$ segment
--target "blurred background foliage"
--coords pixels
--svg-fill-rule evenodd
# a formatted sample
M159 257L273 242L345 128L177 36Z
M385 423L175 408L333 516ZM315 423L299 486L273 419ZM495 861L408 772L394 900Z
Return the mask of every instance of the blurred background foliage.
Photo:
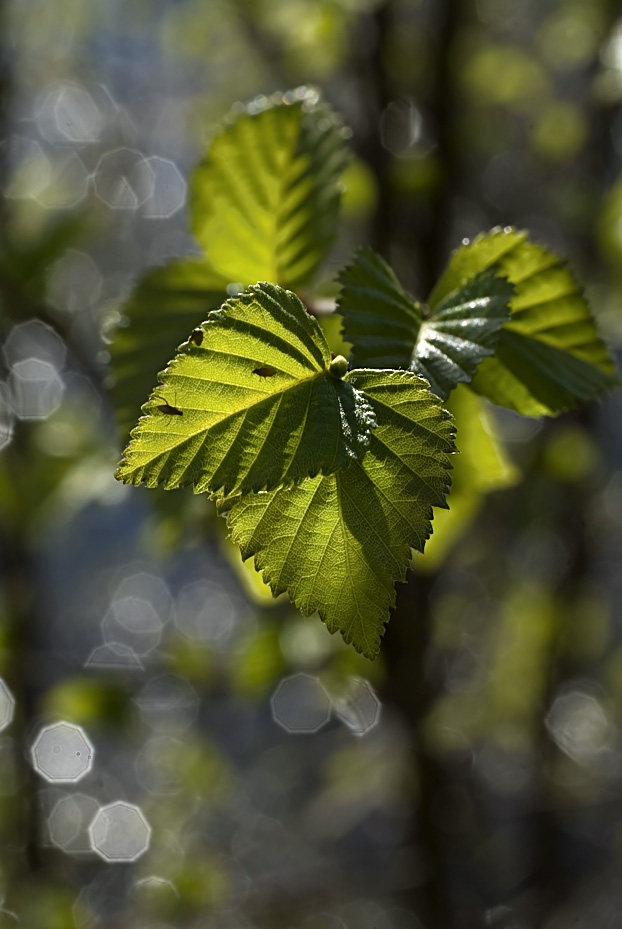
M3 342L0 390L0 484L2 576L0 632L0 925L53 929L104 927L228 929L424 929L614 927L621 921L622 706L622 393L575 414L542 423L490 407L461 387L451 405L468 444L456 463L451 512L436 517L437 532L400 594L379 661L372 665L267 592L225 537L225 527L202 498L122 487L111 477L122 446L109 399L108 344L134 283L145 268L198 251L187 230L186 181L211 132L235 101L314 82L352 129L353 158L346 174L341 235L318 281L313 301L336 351L341 346L330 281L357 244L370 243L384 254L413 293L425 298L453 246L495 224L519 226L569 259L618 358L622 341L622 18L614 0L174 0L92 3L76 0L1 0L0 11L0 305ZM70 760L66 742L83 731L93 752L80 778L51 764ZM91 823L119 800L133 827L116 829L112 811L102 838ZM49 758L38 740L53 726Z

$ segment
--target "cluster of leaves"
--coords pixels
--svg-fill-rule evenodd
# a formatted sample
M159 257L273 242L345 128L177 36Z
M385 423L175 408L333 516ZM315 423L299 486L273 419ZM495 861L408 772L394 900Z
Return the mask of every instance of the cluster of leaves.
M352 358L332 357L321 327L293 290L308 286L330 248L337 227L341 175L347 162L346 134L336 117L312 91L301 89L237 111L214 139L192 178L190 206L194 233L206 251L203 258L172 262L146 275L133 293L112 346L115 400L122 426L131 426L148 391L152 390L116 474L123 482L172 489L189 484L213 497L245 559L251 556L275 595L285 591L305 615L318 611L324 622L367 656L374 657L395 596L395 583L405 579L413 551L422 552L432 530L432 507L447 507L455 428L443 404L460 382L487 399L527 415L553 415L594 397L618 382L615 368L574 279L561 260L514 229L496 229L457 249L425 306L410 298L387 263L369 248L360 249L338 277L344 338L352 345Z

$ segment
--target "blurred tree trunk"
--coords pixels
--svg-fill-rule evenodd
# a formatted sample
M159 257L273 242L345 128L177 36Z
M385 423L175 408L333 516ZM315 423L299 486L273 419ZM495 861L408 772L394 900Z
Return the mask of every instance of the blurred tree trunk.
M429 595L436 578L432 575L416 575L410 572L407 585L398 585L397 607L385 632L382 651L386 666L386 681L382 697L396 708L407 724L411 739L412 774L411 821L406 831L413 854L413 884L404 893L404 903L416 912L428 929L451 929L455 922L451 906L451 894L445 875L445 836L439 828L437 801L445 786L445 774L436 757L427 748L423 725L438 692L438 681L428 666L432 620ZM435 41L435 66L431 94L426 110L435 141L441 180L430 194L425 223L413 215L411 228L420 230L414 245L421 270L419 284L420 292L427 296L443 267L451 225L454 182L458 169L453 134L454 111L451 56L459 21L459 0L440 0L434 6L431 27ZM356 60L361 100L365 101L367 131L361 140L361 153L373 169L377 181L378 201L370 235L372 246L388 258L395 235L395 206L390 174L392 156L383 144L380 131L380 120L391 99L399 97L399 88L392 88L386 71L387 39L391 29L395 28L396 4L387 1L373 13L374 41L366 58ZM415 872L417 860L424 868L420 879Z
M7 684L16 701L15 716L12 729L16 742L14 759L19 794L17 805L12 802L6 818L11 832L8 845L20 850L9 863L14 881L21 881L30 873L38 871L41 865L39 846L40 840L36 793L36 776L29 762L30 741L36 714L37 697L32 683L35 678L32 666L32 639L36 634L36 612L35 601L38 584L37 573L29 543L28 492L22 494L26 459L27 427L16 421L10 445L3 452L4 464L11 490L10 511L3 514L0 542L1 557L0 580L6 612L7 644L12 661L5 674ZM7 0L0 0L0 141L0 184L0 251L10 235L11 219L5 195L9 175L9 143L12 121L11 112L13 97L13 54L9 44L9 17ZM3 330L7 324L7 294L0 290L0 309L4 318Z

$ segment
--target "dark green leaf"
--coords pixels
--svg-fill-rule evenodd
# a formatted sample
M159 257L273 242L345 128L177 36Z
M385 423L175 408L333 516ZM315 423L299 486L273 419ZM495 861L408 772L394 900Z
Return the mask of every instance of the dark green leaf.
M618 383L614 362L599 336L587 302L562 259L538 244L529 241L526 234L512 229L496 229L457 249L431 297L432 312L449 292L494 266L515 285L515 294L511 303L511 318L501 331L495 355L482 363L472 384L473 389L496 403L504 405L526 415L552 415L595 397Z
M409 368L428 379L434 392L444 399L458 383L470 381L482 359L493 352L501 325L508 319L513 286L493 269L487 270L447 294L433 308L432 312L424 320L421 306L408 297L391 269L382 258L369 249L361 249L353 262L339 277L342 289L338 302L344 321L343 337L353 345L353 361L356 365Z
M199 259L182 259L154 269L144 275L122 310L123 316L115 331L110 345L112 397L118 422L124 435L136 424L141 407L153 386L156 373L166 365L174 348L187 338L189 332L225 301L227 282L216 273L206 261Z
M338 279L341 285L341 292L338 299L338 310L343 318L343 338L352 345L352 362L355 367L384 368L406 368L410 366L422 319L421 308L405 293L390 266L370 248L361 248L356 254L353 262L342 271Z
M429 380L432 390L442 398L446 398L458 383L469 383L474 376L478 366L486 356L492 355L499 339L501 326L509 319L510 302L514 289L512 284L492 268L484 271L450 293L433 307L429 318L422 323L411 366L412 370Z

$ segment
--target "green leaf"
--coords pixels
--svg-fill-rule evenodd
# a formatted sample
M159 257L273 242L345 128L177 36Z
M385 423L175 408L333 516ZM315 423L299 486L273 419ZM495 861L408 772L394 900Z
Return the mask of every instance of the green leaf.
M336 234L341 191L340 177L347 163L344 132L336 117L326 105L319 103L316 92L301 88L272 98L260 110L256 101L246 109L234 111L234 120L212 141L206 156L194 172L191 187L192 230L205 248L212 263L227 278L247 284L268 280L293 288L309 280L325 256Z
M521 472L510 459L497 430L494 417L486 408L488 404L464 385L459 385L447 402L447 407L453 415L461 452L454 460L451 491L448 502L450 508L438 512L435 516L433 535L426 545L425 558L415 558L415 568L424 572L437 570L453 546L462 536L478 513L488 493L514 485L520 480Z
M511 303L511 318L501 331L495 355L482 363L472 384L473 389L496 403L507 406L525 415L552 415L591 399L619 383L615 365L605 345L599 336L588 304L563 260L543 247L528 240L526 233L507 228L493 230L457 250L431 296L432 311L453 290L494 266L515 285L515 294Z
M285 591L306 616L317 610L331 632L340 631L346 641L368 657L374 657L395 599L394 582L405 580L413 548L422 551L431 532L432 506L443 507L450 484L450 455L454 450L452 420L425 382L410 372L357 370L347 374L346 381L364 394L373 409L377 423L364 456L336 474L308 479L295 486L266 493L251 494L223 503L234 542L239 544L244 560L254 554L256 565L275 595Z
M338 278L341 285L341 292L337 301L338 311L343 317L343 338L352 345L352 362L355 367L382 368L409 368L422 321L421 307L405 293L390 266L370 248L361 248L355 254L354 261L341 272Z
M162 384L153 391L135 430L116 475L126 483L145 483L152 488L163 482L166 490L192 483L196 492L221 490L228 494L270 488L342 469L364 452L374 420L369 404L353 385L340 378L340 360L331 361L328 347L319 325L293 293L271 284L261 283L229 300L193 333L160 377Z
M430 317L422 324L411 367L420 375L427 378L433 391L443 398L447 397L457 384L470 382L474 376L478 366L486 356L492 355L500 335L501 326L509 319L510 302L514 289L510 282L492 267L484 271L451 292L431 310Z
M154 374L166 365L174 348L187 338L189 331L206 317L210 311L221 306L227 297L226 291L227 281L220 277L206 261L199 259L181 259L151 270L142 277L128 301L122 309L122 316L113 335L109 349L111 357L111 394L118 422L124 434L128 433L139 417L141 406L153 385Z
M408 297L391 269L382 258L370 249L362 249L340 276L342 290L338 302L344 321L344 338L353 345L353 362L371 367L398 367L409 368L429 380L433 392L445 399L458 383L470 381L483 358L493 353L501 325L509 318L509 303L514 288L493 266L445 295L424 319L423 308Z

